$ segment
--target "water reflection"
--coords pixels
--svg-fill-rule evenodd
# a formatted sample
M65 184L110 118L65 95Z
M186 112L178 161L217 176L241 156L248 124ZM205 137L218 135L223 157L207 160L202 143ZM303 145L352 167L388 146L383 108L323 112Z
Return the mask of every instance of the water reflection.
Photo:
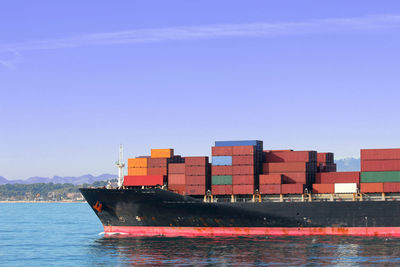
M296 237L218 238L127 238L114 236L110 237L105 236L96 240L93 245L93 249L103 257L107 255L118 258L118 263L148 265L220 265L224 266L233 265L282 265L335 266L350 266L366 264L380 265L385 264L394 265L400 263L400 239L365 238L357 237Z

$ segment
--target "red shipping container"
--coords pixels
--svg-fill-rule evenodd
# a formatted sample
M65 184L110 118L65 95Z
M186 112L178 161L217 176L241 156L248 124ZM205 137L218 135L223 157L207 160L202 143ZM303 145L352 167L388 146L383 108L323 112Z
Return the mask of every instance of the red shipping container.
M186 185L178 184L168 184L168 190L169 190L182 195L186 195Z
M189 185L206 185L206 177L205 175L201 176L195 175L197 176L186 175L186 184Z
M304 192L305 185L303 184L282 184L281 187L281 193L284 194L303 194Z
M232 153L233 152L232 156L233 155L254 155L256 150L254 146L235 146L234 145Z
M170 161L170 159L168 158L149 158L148 161L148 168L154 168L163 167L167 167L167 165Z
M232 195L233 193L233 186L231 185L212 185L211 191L213 195Z
M171 174L185 174L185 163L173 163L168 165L168 173Z
M186 166L204 166L208 165L209 161L208 157L202 157L198 156L200 157L185 157L185 162Z
M368 160L385 160L396 159L400 159L400 149L362 149L360 150L361 156L361 161Z
M163 185L165 177L162 175L148 175L146 176L124 176L123 186L150 186Z
M317 152L315 151L273 151L269 152L266 152L266 162L307 162L316 161L317 156Z
M316 176L315 183L320 184L325 184L344 183L355 183L359 184L360 182L360 172L326 172L324 173L317 173Z
M383 192L390 193L396 193L400 192L400 183L392 182L386 182L388 183L383 183Z
M281 194L281 185L274 184L270 184L262 185L260 183L259 192L261 194Z
M233 175L254 175L255 170L255 166L252 166L240 165L238 166L233 166Z
M207 174L207 170L206 166L186 166L185 172L186 170L186 175L205 175Z
M232 164L235 165L254 165L255 163L255 159L254 155L246 156L237 156L237 155L232 157Z
M233 185L245 185L254 184L254 179L255 179L254 175L233 175L232 180Z
M363 193L379 193L383 192L383 183L360 183L360 192Z
M232 156L233 154L233 147L229 146L224 146L226 147L212 147L212 156Z
M168 175L168 184L186 184L186 178L185 174L172 174Z
M233 185L233 194L236 195L250 195L254 194L254 184L250 185Z
M161 167L159 168L150 168L146 169L148 170L148 175L167 175L168 173L167 174L167 169L166 167L162 168Z
M186 185L186 194L189 195L205 195L206 191L206 187L203 185Z
M259 184L282 184L282 175L280 174L263 174L259 175Z
M232 175L233 173L233 166L212 166L212 175Z
M290 173L281 173L282 177L282 183L285 184L297 184L295 183L302 184L307 184L310 182L312 182L310 177L311 173L303 172L294 172Z
M334 163L334 154L330 152L326 152L324 153L318 152L317 155L317 162L322 163Z
M311 171L316 171L316 164L312 163L300 162L285 162L281 163L264 163L263 166L263 172L264 174L269 173L275 173L294 172L302 172ZM315 166L315 170L314 169Z
M364 172L371 172L390 171L400 171L400 159L396 159L398 160L367 160L361 161L361 171Z
M334 184L313 184L312 187L312 192L316 194L333 194L335 191Z

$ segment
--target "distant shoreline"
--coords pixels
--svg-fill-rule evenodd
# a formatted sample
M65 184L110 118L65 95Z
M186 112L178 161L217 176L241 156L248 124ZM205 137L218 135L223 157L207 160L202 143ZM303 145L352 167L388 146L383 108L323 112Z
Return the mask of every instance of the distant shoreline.
M86 203L86 201L18 201L15 200L11 201L0 201L0 203Z

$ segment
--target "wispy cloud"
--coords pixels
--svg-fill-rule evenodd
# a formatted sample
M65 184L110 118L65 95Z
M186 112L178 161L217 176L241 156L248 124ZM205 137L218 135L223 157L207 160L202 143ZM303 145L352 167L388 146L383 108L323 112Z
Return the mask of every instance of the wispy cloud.
M225 38L267 37L323 33L340 32L367 31L371 31L395 28L400 28L400 15L376 15L360 17L324 19L294 22L258 23L236 24L226 24L199 26L162 28L152 29L139 29L123 31L83 34L64 38L51 38L20 43L0 44L0 52L11 51L47 50L51 49L70 48L99 45L109 45L126 44L145 43L169 41ZM0 61L0 64L6 65L6 63Z
M0 66L13 70L17 68L17 64L20 62L22 57L21 57L20 53L14 50L14 51L1 52L0 55Z

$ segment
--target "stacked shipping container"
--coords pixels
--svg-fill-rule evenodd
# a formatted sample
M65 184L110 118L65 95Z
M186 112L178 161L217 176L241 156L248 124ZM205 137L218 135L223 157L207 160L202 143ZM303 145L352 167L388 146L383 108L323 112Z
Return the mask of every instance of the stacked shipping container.
M316 161L317 161L317 151L304 151L282 150L270 150L268 151L264 151L264 156L263 173L260 177L260 194L302 194L306 186L309 186L314 180L317 167Z
M320 172L336 172L336 165L334 162L334 154L330 152L326 152L322 153L323 152L318 152L317 155L317 171Z
M360 179L360 172L322 172L316 174L315 182L313 185L313 193L322 194L347 193L357 193L359 185Z
M225 141L221 142L217 141L212 149L212 171L211 190L213 195L250 195L254 193L258 186L258 176L261 170L262 156L262 141Z
M360 191L363 193L377 193L381 192L385 193L400 192L400 149L361 149L361 182Z

